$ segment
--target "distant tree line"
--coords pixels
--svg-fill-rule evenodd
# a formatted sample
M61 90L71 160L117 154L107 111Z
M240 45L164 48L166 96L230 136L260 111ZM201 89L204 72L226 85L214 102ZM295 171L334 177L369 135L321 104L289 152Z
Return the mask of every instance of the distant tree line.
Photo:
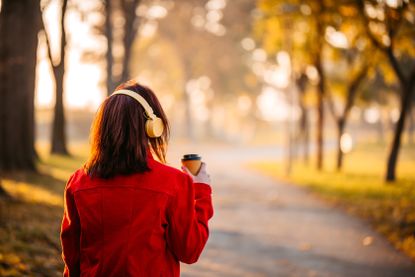
M397 94L400 99L399 117L395 126L393 140L389 150L385 177L385 181L394 181L396 177L396 167L404 129L414 97L415 75L415 52L413 47L415 39L415 3L411 1L397 1L393 4L386 1L367 0L343 1L319 0L311 1L293 0L289 1L271 0L258 0L258 8L261 13L257 20L256 34L270 54L283 50L289 52L292 58L295 82L299 91L300 105L303 114L300 123L303 131L308 123L303 99L306 88L310 83L305 74L305 67L313 66L318 74L317 80L312 84L316 89L317 99L315 106L317 116L316 127L316 146L317 168L322 170L324 158L324 132L325 110L327 109L336 122L337 132L337 169L341 170L343 162L343 152L341 148L341 138L345 131L349 115L364 82L368 82L370 71L380 74L385 78L391 78L385 75L394 75L399 90ZM344 106L340 109L335 105L331 88L333 83L341 84L344 88ZM347 68L342 77L327 71L327 62L347 64ZM338 45L339 35L346 39L342 45ZM338 41L329 38L334 33ZM285 30L290 25L290 34Z
M414 26L415 4L411 1L398 1L394 4L387 1L367 0L342 1L258 0L257 9L253 11L253 1L228 2L227 16L224 24L232 33L216 40L221 51L205 45L209 35L191 27L189 19L195 7L203 7L207 1L176 1L172 12L159 25L159 35L176 45L186 80L204 72L211 78L220 97L235 88L239 91L256 89L240 80L249 74L246 67L241 65L240 55L233 46L233 41L240 43L242 30L251 27L251 18L256 19L255 26L257 37L262 41L267 52L271 54L283 50L289 52L292 60L293 78L299 94L299 106L302 110L298 138L309 144L309 111L305 100L307 88L313 87L316 93L315 110L317 115L316 128L316 146L317 167L322 170L324 163L324 151L326 110L335 119L337 130L337 169L342 169L343 159L340 142L345 131L350 113L363 86L374 76L380 76L386 79L394 78L400 101L399 113L387 162L386 180L393 181L396 177L396 167L403 133L414 98L415 74ZM34 96L36 57L39 31L44 34L55 85L55 101L51 137L51 153L68 154L65 128L64 95L66 63L66 54L71 45L67 31L66 15L69 8L86 16L92 11L82 9L77 1L59 0L59 50L55 56L51 50L50 35L43 21L44 13L51 1L3 0L0 12L0 114L0 171L16 169L35 169L36 152L34 146ZM104 19L101 25L95 27L98 34L106 39L106 49L101 53L95 53L89 57L105 61L107 94L111 93L116 85L130 78L132 45L140 33L139 29L145 20L139 12L140 5L151 5L151 0L95 0L95 7ZM346 65L348 74L337 76L327 68L327 61ZM332 86L342 84L344 101L342 107L335 106ZM340 33L347 38L347 45L338 45L330 39L330 33ZM317 78L311 81L306 71L309 65L317 71ZM124 19L122 24L115 24L115 15ZM186 124L191 138L192 125L190 119ZM183 87L183 100L189 102L188 96ZM191 55L195 47L200 55ZM123 50L114 52L114 48ZM309 156L306 150L305 159Z

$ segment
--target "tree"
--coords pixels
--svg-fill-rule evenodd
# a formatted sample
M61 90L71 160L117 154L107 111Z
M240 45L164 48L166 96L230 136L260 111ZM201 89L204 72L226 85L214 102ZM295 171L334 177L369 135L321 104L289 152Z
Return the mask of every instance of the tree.
M328 49L331 55L332 62L340 67L345 63L345 68L337 73L347 77L332 76L337 72L332 73L328 78L335 83L340 83L340 86L345 88L344 96L345 102L339 113L336 110L331 92L332 89L327 92L327 100L329 109L335 121L337 129L337 152L336 167L338 171L342 169L344 153L341 144L341 142L351 109L354 105L358 92L360 86L366 78L372 62L376 53L367 38L365 34L364 26L358 11L358 6L354 3L345 2L338 6L338 14L342 16L337 21L337 25L333 21L330 26L331 32L328 32L326 40L331 47ZM342 42L334 39L334 35L341 36L346 40ZM348 71L348 75L343 73Z
M299 93L298 102L301 113L299 121L298 131L296 139L303 145L303 159L306 164L309 162L309 139L310 135L309 128L309 114L305 99L306 89L307 91L307 85L309 81L306 74L303 69L295 78L295 83Z
M228 1L225 7L214 9L209 6L209 1L203 0L183 0L175 4L166 17L159 21L158 36L169 42L175 49L175 53L181 61L183 76L181 97L185 111L184 121L186 136L190 139L195 139L194 124L192 116L191 96L186 86L189 80L196 79L202 76L207 76L211 82L210 86L213 97L208 100L208 110L212 110L214 105L227 98L235 99L235 94L246 91L255 93L257 89L254 84L249 85L245 78L252 74L245 60L240 57L247 54L240 45L241 39L250 34L242 31L250 29L250 20L241 21L240 18L247 18L254 7L254 3L248 0L234 1ZM214 117L209 115L206 121L208 135L215 135L209 132L210 120ZM212 20L209 15L216 14L216 19Z
M316 136L317 146L317 169L320 170L323 168L324 134L324 121L325 117L324 112L324 105L323 101L326 94L326 75L323 66L323 56L324 44L325 24L324 20L326 16L326 7L323 1L316 1L314 9L312 12L315 26L315 32L316 44L314 50L314 56L313 65L317 70L319 78L317 86L317 132Z
M35 170L35 164L36 154L34 146L34 97L37 55L38 35L41 26L40 13L40 1L26 0L3 0L0 15L0 67L0 171L26 169Z
M137 36L140 20L136 13L141 0L122 0L118 1L110 0L104 0L105 19L104 30L104 34L107 40L107 50L106 55L107 71L107 95L111 94L116 86L122 82L124 82L131 78L130 74L131 52L133 43ZM124 21L124 23L121 30L116 29L112 21L114 10L114 6L117 7ZM113 49L114 47L114 43L121 43L115 40L115 34L122 32L121 46L122 44L123 53L121 57L114 57ZM115 73L113 69L114 62L118 62L121 68L120 73Z
M58 61L54 61L57 59L53 59L49 37L42 19L42 23L46 42L48 56L52 69L53 77L55 81L55 101L54 114L51 139L51 153L68 155L65 127L66 125L63 102L64 86L65 65L67 38L65 22L68 0L62 0L60 25L60 34L59 57Z
M284 49L290 52L294 70L300 75L301 68L308 64L313 65L317 71L318 77L315 84L317 91L317 96L316 111L317 115L316 130L316 144L317 169L321 170L323 168L324 150L324 123L325 119L324 100L327 88L326 73L324 69L325 35L325 31L331 16L333 10L336 5L333 1L309 1L293 0L289 1L275 0L263 0L259 2L259 7L264 13L262 18L265 22L266 33L264 35L264 45L267 51L279 51L287 40L292 40L292 44L291 49ZM287 20L292 22L290 31L296 35L288 36L290 35L283 36Z
M396 76L400 89L400 111L399 118L396 124L393 140L389 152L385 180L389 182L396 180L396 168L401 142L402 133L404 129L406 118L409 113L411 103L413 98L415 82L415 52L413 46L413 42L415 35L415 24L412 19L415 15L415 4L411 1L398 1L394 4L389 4L383 1L359 0L361 14L364 19L367 33L372 42L386 57ZM382 13L382 17L377 15Z
M195 35L196 32L199 38L203 35L192 26L190 19L192 16L193 10L196 4L200 4L205 1L197 0L199 1L184 1L175 5L173 10L170 11L167 17L163 20L161 22L159 30L161 36L164 37L170 41L176 46L176 53L179 55L182 62L183 79L182 100L184 104L185 112L184 116L185 122L186 137L192 140L194 139L193 124L191 112L191 108L190 97L186 90L186 85L188 81L194 77L195 69L194 71L195 63L194 56L189 54L194 49ZM172 24L170 20L172 18L178 23Z
M112 15L112 0L104 0L104 13L105 15L104 32L106 39L107 48L105 56L106 60L106 83L107 95L109 95L114 91L113 68L114 59L113 56L113 38Z
M355 100L357 96L359 86L361 85L367 75L369 68L369 62L367 62L362 65L359 65L359 68L353 71L356 71L346 83L345 103L340 114L337 114L334 107L333 100L330 98L328 99L331 113L335 119L337 130L337 138L336 145L337 151L336 166L337 170L341 170L343 164L343 160L344 154L341 143L344 132L351 109L354 105Z
M306 68L311 66L313 62L314 52L310 50L314 42L314 35L307 26L311 26L313 17L310 16L311 9L306 3L301 10L301 1L277 1L259 1L259 7L262 12L255 25L256 32L262 42L262 46L270 55L274 55L281 51L285 51L289 53L291 61L292 81L295 84L296 90L288 90L288 93L298 93L298 106L301 112L295 137L296 142L302 144L304 162L308 164L309 156L310 133L309 120L309 110L306 99L311 85L315 86L318 80L311 80L307 74Z

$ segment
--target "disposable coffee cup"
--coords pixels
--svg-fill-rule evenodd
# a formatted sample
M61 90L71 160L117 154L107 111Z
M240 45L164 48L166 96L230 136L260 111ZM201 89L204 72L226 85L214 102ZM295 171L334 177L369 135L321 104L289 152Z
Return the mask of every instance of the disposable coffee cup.
M202 161L201 160L201 156L200 156L197 154L185 154L181 160L182 164L182 165L186 167L193 175L197 175L200 169Z

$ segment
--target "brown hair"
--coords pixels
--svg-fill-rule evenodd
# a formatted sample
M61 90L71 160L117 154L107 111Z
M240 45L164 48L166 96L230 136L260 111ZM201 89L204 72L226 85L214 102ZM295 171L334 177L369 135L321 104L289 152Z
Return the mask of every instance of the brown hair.
M110 178L117 175L126 175L134 173L142 173L150 170L147 164L147 151L152 150L160 161L165 163L166 150L169 137L169 125L165 114L156 96L152 90L133 81L129 81L117 87L116 90L123 89L134 91L143 97L153 109L155 115L161 118L165 126L162 136L158 138L150 138L146 135L145 128L146 117L144 108L134 98L124 95L116 95L106 98L99 109L92 125L91 132L91 153L87 162L84 167L88 175L92 177L106 178Z

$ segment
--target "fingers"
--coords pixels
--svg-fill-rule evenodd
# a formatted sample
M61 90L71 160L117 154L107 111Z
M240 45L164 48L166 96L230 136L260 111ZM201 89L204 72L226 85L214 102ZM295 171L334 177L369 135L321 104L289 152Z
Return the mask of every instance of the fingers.
M198 172L202 171L206 171L206 164L207 163L203 162L202 161L200 171Z
M181 166L182 171L187 172L185 173L189 173L188 169L184 166Z
M193 181L199 183L203 183L210 184L211 181L210 174L207 173L206 166L207 168L206 163L202 162L200 169L197 175L193 175L188 168L182 165L181 167L182 171L192 177Z

